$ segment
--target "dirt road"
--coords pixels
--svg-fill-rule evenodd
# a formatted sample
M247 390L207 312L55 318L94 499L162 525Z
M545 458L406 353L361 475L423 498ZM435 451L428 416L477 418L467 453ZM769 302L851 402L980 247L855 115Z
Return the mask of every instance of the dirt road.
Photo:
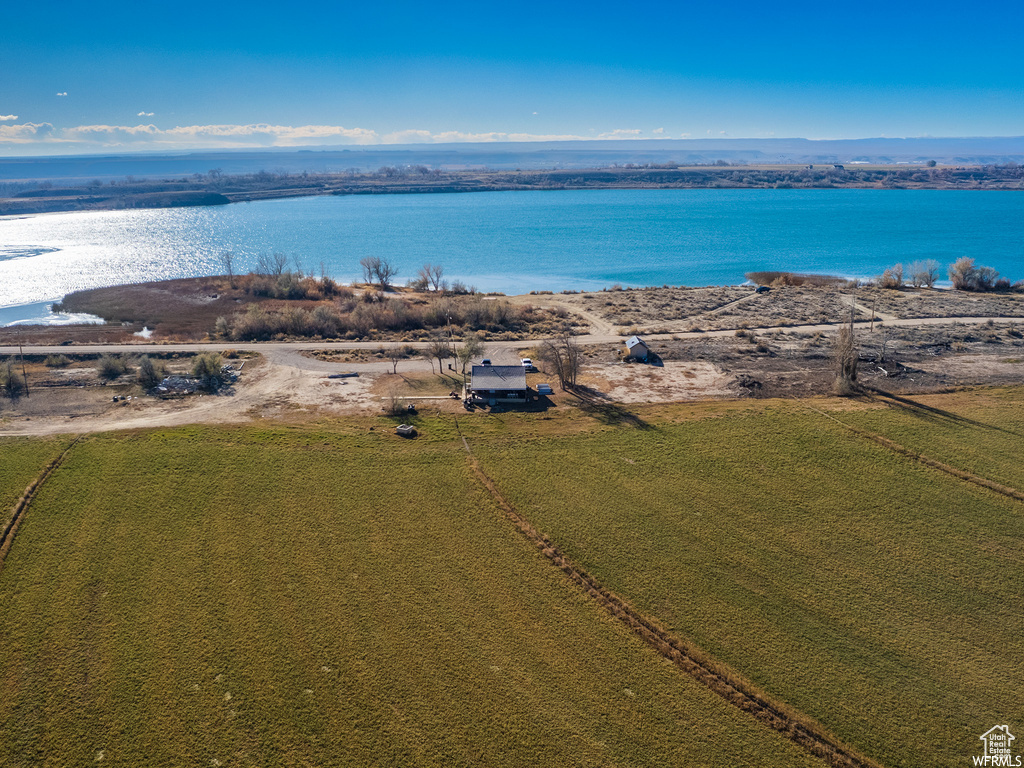
M371 341L329 341L300 340L265 342L223 342L155 343L63 345L26 345L24 349L27 354L41 355L66 353L85 354L101 354L109 352L132 352L143 355L147 350L192 353L223 350L227 348L258 352L265 355L280 353L320 350L340 351L349 350L376 350L399 342ZM963 325L982 325L988 323L1024 322L1024 317L940 317L892 319L874 323L876 330L881 327L922 327L957 323ZM485 354L496 361L518 362L517 350L538 345L543 340L521 340L517 341L491 341L484 344ZM749 327L744 330L755 334L780 330L790 333L809 333L834 331L844 323L825 323L825 324ZM730 328L708 331L653 334L642 334L649 339L689 339L732 336L737 329ZM621 342L623 337L603 327L575 337L580 344L604 344ZM18 355L19 347L14 345L0 346L0 355ZM427 342L401 342L415 349L426 349ZM382 371L390 369L390 363L366 363ZM855 320L855 326L861 330L869 327L869 320ZM281 358L295 362L301 356Z
M222 393L177 400L138 398L113 404L109 389L99 388L41 392L19 401L17 409L0 411L0 435L41 435L169 426L198 422L227 423L266 418L282 419L352 412L378 412L382 390L373 388L377 380L392 373L392 363L384 359L365 362L327 362L303 353L313 350L377 350L388 343L299 341L291 342L236 343L116 344L25 347L28 354L131 352L141 354L147 351L192 353L230 348L258 352L263 358L247 364L239 384ZM590 383L620 402L657 401L729 396L727 377L713 365L695 363L673 363L655 371L589 366ZM877 321L874 328L919 327L949 324L982 325L991 320L1000 324L1015 318L947 317ZM487 341L484 354L498 364L518 364L521 352L539 343L535 341ZM649 341L700 339L735 336L735 328L715 331L644 335ZM603 326L576 338L582 345L621 344L622 338ZM834 332L838 323L746 329L757 334L779 330L791 333ZM437 367L428 360L416 358L398 362L399 374L425 374ZM330 373L356 372L355 378L329 379ZM18 347L0 347L0 355L18 354ZM855 324L867 333L867 320ZM423 348L425 343L412 343L412 347ZM936 364L949 368L950 360ZM1008 362L1008 376L1014 375Z

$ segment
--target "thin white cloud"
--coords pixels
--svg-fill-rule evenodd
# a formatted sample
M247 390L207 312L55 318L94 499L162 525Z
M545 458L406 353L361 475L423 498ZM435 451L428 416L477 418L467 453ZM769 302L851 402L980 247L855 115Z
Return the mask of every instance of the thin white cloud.
M226 147L231 146L296 146L321 143L349 143L353 144L376 143L377 134L373 131L359 128L349 129L337 126L282 126L266 124L185 126L163 129L151 124L134 126L92 125L64 129L62 135L66 140L101 144L105 146L118 146L145 143L155 147L192 146Z
M65 97L69 94L65 91L64 92L60 92L56 93L56 96L61 97Z
M0 126L0 145L36 143L41 151L48 145L62 144L65 150L86 151L93 149L140 149L155 150L277 147L452 143L534 142L606 139L637 139L643 136L641 129L620 129L589 135L512 133L499 131L469 132L454 130L435 132L423 129L410 129L381 134L372 129L326 125L289 126L268 124L177 126L163 129L151 123L131 126L103 124L56 128L50 123L30 124Z
M665 129L662 127L651 130L653 131L651 133L660 135L665 133Z
M137 116L142 117L147 117L152 116L155 114L153 112L149 112L141 111L137 113Z
M533 111L532 114L534 115L538 115L538 112L537 111Z
M18 115L0 115L0 121L13 121L18 119Z
M693 135L690 133L682 133L681 135L680 133L680 138L689 138Z
M615 129L614 131L599 134L598 138L603 139L615 139L638 138L643 132L639 129Z

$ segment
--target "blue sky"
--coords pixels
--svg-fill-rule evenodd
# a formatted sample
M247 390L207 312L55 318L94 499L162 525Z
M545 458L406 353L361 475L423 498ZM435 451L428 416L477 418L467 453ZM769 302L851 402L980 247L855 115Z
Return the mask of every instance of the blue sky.
M292 146L554 138L622 138L962 136L1024 135L1024 69L1015 43L1024 29L1024 2L904 4L900 2L814 3L470 3L182 2L170 4L41 0L7 4L0 29L0 155L263 146Z

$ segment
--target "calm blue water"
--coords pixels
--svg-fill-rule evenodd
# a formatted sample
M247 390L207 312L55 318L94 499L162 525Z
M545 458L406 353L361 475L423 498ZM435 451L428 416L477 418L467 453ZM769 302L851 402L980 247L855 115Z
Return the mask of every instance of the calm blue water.
M966 254L1014 279L1024 278L1024 194L1003 192L840 190L609 190L572 192L519 192L298 198L209 208L76 213L0 218L0 307L45 302L77 289L123 283L221 273L220 253L228 249L236 254L236 271L246 271L260 254L283 253L317 274L322 261L331 277L346 281L359 278L359 258L370 255L384 256L399 266L403 282L425 262L442 263L448 279L459 279L480 289L513 292L591 288L613 285L737 284L749 270L779 269L871 278L893 263L932 257L944 265Z

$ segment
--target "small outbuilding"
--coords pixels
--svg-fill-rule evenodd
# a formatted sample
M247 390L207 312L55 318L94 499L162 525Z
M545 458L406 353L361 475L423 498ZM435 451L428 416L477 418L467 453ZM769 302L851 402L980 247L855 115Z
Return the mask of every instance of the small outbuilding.
M626 340L626 359L647 360L649 355L649 348L646 342L638 336L635 335L630 337Z
M467 398L474 403L492 405L499 403L517 403L526 404L527 398L526 372L522 365L473 365L471 371L471 378L467 388Z

